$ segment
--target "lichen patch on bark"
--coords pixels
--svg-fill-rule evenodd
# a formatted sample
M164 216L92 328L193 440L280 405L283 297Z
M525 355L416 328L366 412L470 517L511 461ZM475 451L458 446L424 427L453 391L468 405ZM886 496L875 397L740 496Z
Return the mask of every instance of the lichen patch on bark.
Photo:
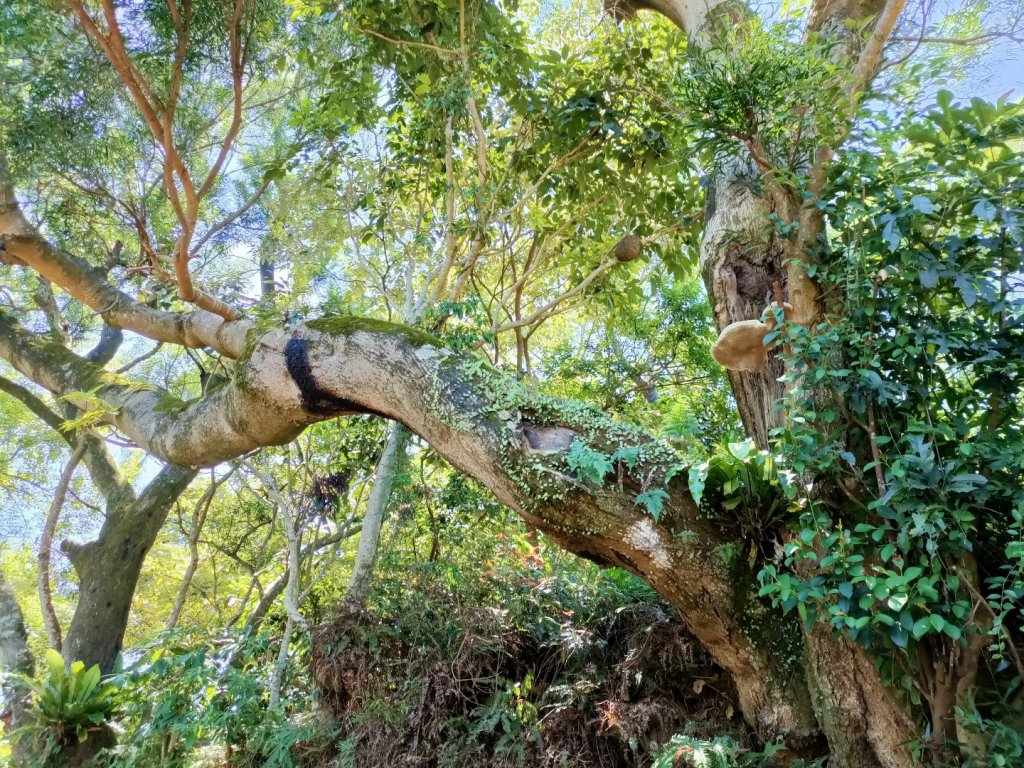
M648 555L656 567L667 570L671 565L671 557L668 549L663 542L661 536L655 528L651 519L644 518L630 526L624 538L625 542L635 549Z

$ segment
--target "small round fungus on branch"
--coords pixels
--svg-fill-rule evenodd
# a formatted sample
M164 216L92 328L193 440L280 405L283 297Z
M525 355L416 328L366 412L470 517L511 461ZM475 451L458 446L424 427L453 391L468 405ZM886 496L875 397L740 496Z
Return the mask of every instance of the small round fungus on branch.
M614 248L614 255L617 260L622 263L631 262L640 256L642 249L642 244L640 238L635 235L626 235L617 242Z

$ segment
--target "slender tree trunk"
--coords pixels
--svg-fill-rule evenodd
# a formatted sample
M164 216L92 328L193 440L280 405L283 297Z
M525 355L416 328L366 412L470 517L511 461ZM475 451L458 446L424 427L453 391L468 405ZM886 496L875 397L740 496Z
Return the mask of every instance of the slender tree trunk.
M198 567L199 555L197 536L190 536L188 544L189 550L189 560L170 613L165 626L165 630L170 631L176 627L188 595L192 580ZM195 529L197 533L199 529Z
M192 580L198 568L199 560L199 539L210 507L217 490L235 470L231 470L219 479L212 476L209 485L194 507L188 541L189 555L189 561L171 611L165 626L165 630L171 630L175 628L186 601Z
M273 256L266 254L262 254L259 263L260 278L261 298L265 300L272 300L276 294L276 284L275 265Z
M284 591L284 600L286 612L286 621L277 658L272 668L269 689L269 706L274 709L279 704L283 676L287 665L290 640L296 624L305 628L307 623L299 611L301 599L301 585L302 555L300 522L287 501L281 507L282 518L288 543L287 576Z
M386 445L379 461L363 524L352 575L344 601L344 607L354 613L362 610L368 594L379 546L383 522L395 479L399 471L411 433L405 426L395 423L390 431Z
M53 538L67 492L75 470L85 451L86 445L84 440L80 440L61 475L42 531L38 556L37 590L44 624L51 649L62 651L62 634L60 624L53 606L50 575L50 567Z
M295 623L293 617L289 614L286 619L286 623L282 635L278 654L271 671L268 705L270 709L276 708L280 703L282 683L285 669L287 668L289 647Z
M296 625L306 629L309 625L299 611L303 596L301 592L302 547L296 521L289 510L281 510L288 538L288 556L286 585L284 591L285 595L286 621L280 644L278 655L272 668L269 689L269 707L274 708L279 705L284 674L287 667L290 642Z
M245 626L250 627L258 626L263 620L277 599L284 591L290 574L286 571L275 579L263 592L255 607L245 618ZM302 547L301 556L303 560L314 557L320 552L328 547L333 546L355 534L356 529L355 523L350 521L335 533L320 538ZM229 626L234 625L244 614L244 609L229 622Z

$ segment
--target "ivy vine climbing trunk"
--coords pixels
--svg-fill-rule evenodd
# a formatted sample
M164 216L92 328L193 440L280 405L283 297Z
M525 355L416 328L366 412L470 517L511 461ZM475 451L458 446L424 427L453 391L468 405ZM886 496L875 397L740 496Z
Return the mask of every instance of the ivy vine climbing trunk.
M727 334L745 331L764 320L772 305L785 308L785 317L809 328L821 321L819 298L807 261L807 251L816 244L824 228L813 196L822 190L827 164L835 152L834 143L847 133L855 102L875 74L883 46L902 10L903 0L830 1L812 3L807 39L833 39L832 57L842 72L836 86L849 102L834 104L833 125L807 138L809 166L789 170L807 177L803 188L781 181L786 158L772 157L755 124L749 132L730 134L736 153L720 164L707 187L700 264L720 336L716 358L723 361L745 430L758 446L767 449L772 430L785 424L784 365L778 356L764 354L764 325L757 325L755 359L736 362L719 353ZM909 768L914 762L908 746L914 734L913 723L883 684L870 660L859 646L835 635L828 626L798 629L803 638L802 670L820 728L828 739L832 763L843 768ZM686 33L691 47L698 51L741 44L752 15L742 3L729 0L708 3L689 0L629 0L611 3L610 9L625 20L644 8L662 13ZM868 24L866 38L853 29Z

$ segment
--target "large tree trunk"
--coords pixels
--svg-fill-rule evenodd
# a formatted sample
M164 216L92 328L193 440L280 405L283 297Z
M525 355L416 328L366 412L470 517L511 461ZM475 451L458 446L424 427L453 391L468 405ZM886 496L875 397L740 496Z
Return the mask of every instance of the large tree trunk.
M808 204L793 203L785 194L772 194L752 159L738 155L721 168L708 186L700 263L719 332L734 323L758 319L766 307L781 298L795 306L799 323L810 326L818 321L816 289L794 260L803 258L801 250L813 243L820 226ZM915 733L912 720L886 689L868 657L859 646L835 635L830 627L819 624L803 634L803 685L808 686L819 725L828 739L833 765L843 768L909 768L914 762L908 747ZM771 430L785 424L783 362L774 356L761 371L728 370L729 381L747 434L761 447L768 448ZM833 1L813 3L809 30L840 39L835 55L857 60L861 41L844 22L866 19L879 13L898 16L903 3ZM730 9L729 16L744 15L737 4L709 4L703 19L678 21L692 5L684 0L649 0L636 6L657 9L687 31L692 45L703 45L719 36L715 26L731 20L719 10ZM771 229L771 213L785 221L800 223L800 231L793 239L764 238ZM854 82L871 78L875 62L862 58L854 69ZM815 163L823 162L833 151L826 147L814 152ZM879 43L869 54L877 58L890 25ZM806 169L812 177L824 168ZM840 123L846 119L840 109L836 112Z
M80 580L78 602L64 642L63 654L66 662L81 661L88 667L97 663L104 673L109 673L121 648L135 590L144 558L153 544L172 505L195 476L197 471L169 465L159 473L138 498L125 507L109 513L97 539L85 544L63 543L62 548L71 560Z
M907 746L914 733L913 723L881 683L881 679L861 648L832 634L828 627L818 626L804 636L804 685L809 687L818 722L828 739L834 765L843 768L908 768L914 764ZM732 323L756 319L775 298L774 292L779 286L789 300L783 247L762 245L761 233L767 228L770 205L756 193L756 170L737 158L712 181L707 194L701 266L719 332ZM746 432L761 448L768 448L770 431L785 424L784 389L779 380L784 371L780 358L771 358L764 369L756 371L728 370L729 380Z
M705 225L700 257L701 270L712 305L716 327L720 332L730 324L759 318L766 307L775 300L773 288L777 285L785 289L786 273L783 263L783 250L780 244L768 245L763 243L763 233L769 224L770 205L755 191L759 185L757 171L749 164L737 158L712 179L706 192ZM780 379L784 368L778 358L772 358L764 369L755 371L726 370L745 431L761 449L768 448L770 430L783 424L783 412L778 406L784 394Z
M861 648L836 636L825 626L817 626L804 637L804 673L819 724L828 740L832 763L839 768L910 768L914 763L907 746L914 733L912 721L884 687L878 674ZM755 193L755 171L746 163L737 159L712 182L708 190L701 264L719 332L732 323L756 319L775 298L774 291L780 286L789 301L783 248L760 245L771 207ZM747 434L762 448L768 448L771 429L785 424L782 360L772 357L764 369L755 371L728 370L729 381Z
M99 369L61 347L43 345L0 310L0 354L22 373L57 394L98 388L112 407L111 423L152 454L183 466L212 465L260 447L289 441L309 424L349 412L374 413L394 419L424 437L456 467L479 480L503 502L566 549L602 564L622 566L643 577L678 608L691 630L734 679L743 716L765 741L781 736L797 749L812 748L824 732L837 768L908 768L913 764L906 746L914 730L862 651L821 626L805 633L796 622L756 599L752 572L725 564L718 548L733 541L726 514L712 523L694 504L672 453L650 437L592 412L531 393L519 384L439 346L432 338L400 326L348 318L270 329L200 311L185 315L149 309L117 290L79 260L51 248L37 235L14 221L0 259L30 267L117 325L161 341L212 349L237 361L231 383L192 404L179 403L159 389L142 390L103 380ZM719 327L757 317L779 286L792 299L796 289L782 251L762 240L772 208L760 194L761 184L747 160L738 157L710 183L701 262ZM83 551L75 568L98 574L107 560L119 557L129 564L118 583L84 598L101 619L132 590L145 549L144 538L112 526L92 551ZM730 372L730 380L746 430L762 447L783 416L774 407L783 393L777 381L781 363L775 362L761 372ZM615 0L607 6L622 18L642 8L655 8L684 29L694 46L707 43L714 20L726 23L747 16L739 3L696 0ZM609 455L625 445L639 449L642 459L616 482L594 483L570 472L563 455L577 439ZM862 20L879 11L880 2L814 2L811 15L815 29L845 30L842 19ZM657 519L636 503L637 494L660 487L668 493ZM118 643L107 639L87 651L95 658L113 659ZM67 637L101 636L101 626L80 627L77 614Z

